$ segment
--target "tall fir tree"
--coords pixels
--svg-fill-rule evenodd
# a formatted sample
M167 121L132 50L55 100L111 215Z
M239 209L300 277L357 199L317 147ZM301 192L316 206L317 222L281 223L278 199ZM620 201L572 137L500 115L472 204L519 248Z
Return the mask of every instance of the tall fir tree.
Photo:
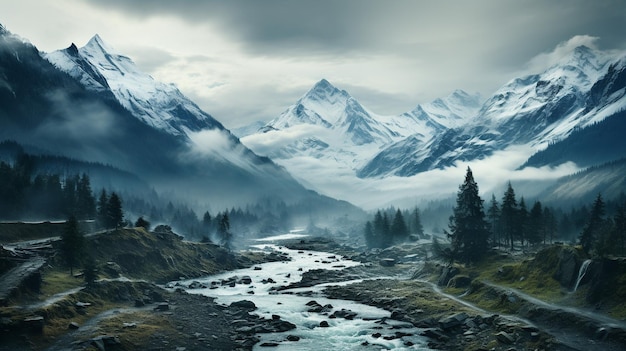
M480 198L478 185L474 179L471 169L468 166L464 183L460 185L457 197L456 205L453 210L453 214L450 218L449 232L448 235L451 241L453 251L461 262L470 263L479 261L484 255L488 248L488 242L489 232L483 207L483 200Z
M492 245L499 247L500 245L500 237L499 235L500 231L499 224L501 212L497 201L494 194L492 194L492 198L490 204L490 206L487 212L487 217L489 222L490 230L492 238Z
M403 215L400 209L398 209L395 214L393 221L390 228L390 231L394 241L399 242L405 242L408 238L409 232Z
M605 205L601 195L599 193L594 203L589 218L582 232L579 237L579 242L586 254L590 254L600 235L600 232L604 226Z
M73 275L73 269L79 266L84 253L84 238L83 234L80 230L76 217L70 216L66 223L66 228L61 237L61 253L66 263L70 269L70 274Z
M509 181L507 189L503 197L501 209L501 216L500 220L502 233L504 237L508 242L512 251L514 247L514 242L516 231L518 206L514 190L510 182Z
M118 228L123 227L124 223L124 217L122 207L122 203L120 198L116 192L112 192L109 198L107 208L107 228Z

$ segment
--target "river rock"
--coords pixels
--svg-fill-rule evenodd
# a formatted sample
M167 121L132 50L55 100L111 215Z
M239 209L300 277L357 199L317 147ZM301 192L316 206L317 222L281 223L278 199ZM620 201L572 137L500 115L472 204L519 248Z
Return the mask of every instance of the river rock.
M343 318L347 320L353 320L357 315L357 313L349 310L343 309L336 311L331 315L330 314L329 318Z
M78 323L74 322L70 322L68 326L68 329L74 329L72 330L79 329L79 327L80 327Z
M467 313L462 312L440 319L438 323L440 327L444 330L450 329L457 326L461 325L468 317Z
M289 341L294 342L299 341L300 339L300 337L295 335L288 335L286 339Z
M427 328L422 331L421 335L441 342L445 342L449 341L449 337L448 336L444 334L443 330L442 330L438 328Z
M506 344L513 344L515 341L515 337L510 334L504 331L502 331L495 334L496 339L500 342Z
M395 265L396 264L396 260L392 258L384 258L379 260L379 264L384 267L391 267Z
M254 302L247 300L239 300L241 301L236 301L230 304L230 307L240 308L241 309L248 310L252 311L257 309L256 304L255 306Z
M329 327L329 323L326 321L321 321L319 326L322 327L326 328Z

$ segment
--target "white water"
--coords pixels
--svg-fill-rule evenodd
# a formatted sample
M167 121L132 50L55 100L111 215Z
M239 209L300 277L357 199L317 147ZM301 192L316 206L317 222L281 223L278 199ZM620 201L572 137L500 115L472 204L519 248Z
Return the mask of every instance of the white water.
M278 342L279 346L271 349L282 350L377 350L383 349L396 350L429 350L426 338L419 336L420 330L409 324L388 319L382 324L381 319L390 317L390 312L377 308L346 300L329 299L322 296L323 287L334 284L322 284L314 287L286 290L279 293L270 289L273 287L284 286L301 280L303 273L309 270L321 268L331 270L338 270L358 265L358 262L347 260L333 254L324 252L291 250L274 245L256 245L257 249L280 251L289 255L292 260L287 262L275 262L262 264L248 269L243 269L195 280L205 284L236 276L248 276L253 280L251 285L237 284L233 287L217 285L215 289L188 289L189 293L201 294L217 298L218 303L227 305L235 301L246 300L253 301L258 308L254 313L269 319L274 314L296 325L296 329L284 333L258 334L261 340L255 347L255 350L268 349L259 345L265 342ZM333 308L327 315L309 312L306 303L313 299L322 305L332 304ZM339 318L333 319L327 318L331 313L343 309L358 313L353 320ZM393 336L397 331L413 335L386 341L383 336ZM300 337L300 341L292 342L285 340L289 334ZM297 296L292 293L309 291L312 296ZM321 321L327 321L330 327L324 328L319 326ZM261 283L271 278L277 283ZM383 335L378 338L372 337L375 332ZM181 282L185 286L192 281ZM406 341L414 344L406 347ZM365 341L370 346L362 346Z
M586 259L581 265L578 276L573 292L576 292L579 286L587 271L589 266L592 261L591 259Z

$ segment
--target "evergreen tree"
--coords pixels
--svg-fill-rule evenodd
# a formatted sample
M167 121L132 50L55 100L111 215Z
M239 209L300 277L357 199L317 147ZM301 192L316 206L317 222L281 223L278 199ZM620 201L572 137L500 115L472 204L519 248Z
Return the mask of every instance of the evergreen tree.
M424 231L423 226L421 220L421 215L419 209L420 208L415 207L411 216L411 231L412 233L417 235L421 238L422 237L424 237Z
M579 237L579 244L582 245L583 251L589 255L600 235L600 232L604 226L605 205L600 194L599 194L594 202L589 218L582 232Z
M108 201L106 215L107 213L107 228L119 228L124 226L124 217L122 209L122 205L121 200L116 192L112 192L110 197Z
M148 231L150 230L150 226L151 226L150 222L144 219L143 216L140 216L137 220L134 225L136 227L141 227Z
M105 229L108 225L108 210L109 198L107 193L105 189L102 189L98 199L97 206L97 218L98 226Z
M478 186L474 179L471 169L468 166L464 183L460 185L457 197L456 205L453 210L453 214L450 218L450 222L448 235L451 241L452 246L452 250L462 262L467 263L477 262L481 259L488 248L488 240L489 232L483 208L483 200L480 198Z
M84 237L78 226L78 222L74 216L71 216L66 223L66 228L61 237L61 254L70 269L70 274L73 275L73 268L77 267L81 261L84 251Z
M366 243L367 247L370 248L376 247L376 239L374 235L374 232L372 224L370 221L367 221L364 230L364 236Z
M218 223L217 234L222 244L227 250L231 250L232 240L232 233L230 233L230 221L226 210L221 216L218 213Z
M385 243L384 242L388 232L388 228L386 226L384 218L380 210L376 212L374 217L373 228L373 247L383 248Z
M405 242L408 238L408 234L409 234L404 217L400 209L398 209L394 217L393 222L390 228L390 233L393 238L395 242Z
M519 204L519 208L517 212L516 237L518 237L523 248L526 235L528 215L528 211L525 202L524 197L522 196Z
M615 225L616 237L618 238L619 246L620 250L619 251L622 256L624 255L626 242L626 207L623 203L622 205L618 206L615 216L614 221Z
M544 228L543 226L544 238L544 244L547 237L551 243L553 243L555 236L558 230L558 223L553 211L549 207L545 206L543 213L543 220Z
M501 214L499 206L494 194L492 194L492 200L491 198L490 206L487 212L487 216L489 223L491 234L492 236L493 246L500 246L500 240L499 233L500 231L499 226L500 216Z
M512 251L514 247L514 237L516 232L517 218L517 203L514 190L510 182L509 182L502 201L500 222L503 235L510 245Z
M89 177L85 174L83 174L78 181L77 186L77 213L80 219L91 219L95 218L96 212L96 202L91 188L90 181Z
M544 239L546 230L545 231L544 211L541 202L536 201L533 205L529 214L528 221L527 230L526 234L529 244L538 244Z

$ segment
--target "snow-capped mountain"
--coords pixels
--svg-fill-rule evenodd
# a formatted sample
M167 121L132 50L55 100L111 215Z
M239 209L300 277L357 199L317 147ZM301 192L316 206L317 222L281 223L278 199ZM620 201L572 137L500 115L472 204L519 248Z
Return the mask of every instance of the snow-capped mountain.
M199 131L206 128L216 128L223 129L222 125L202 110L194 103L186 97L173 85L156 81L150 76L140 71L131 59L118 53L101 39L100 35L95 35L84 47L78 48L73 44L68 48L43 55L44 57L58 68L72 76L88 89L95 92L112 92L118 102L139 119L148 125L174 135L186 135L186 130L193 131Z
M160 83L138 70L129 59L111 50L97 35L83 48L79 49L74 45L65 50L49 54L42 53L34 46L0 26L0 141L9 140L25 145L36 152L109 165L137 175L146 181L152 190L166 194L171 200L186 204L199 211L251 204L263 199L291 204L306 203L312 211L323 210L318 213L334 218L335 214L362 213L352 205L322 196L303 187L284 169L265 157L260 157L247 148L218 122L202 111L173 86Z
M389 175L410 176L424 171L452 166L457 162L481 159L492 155L494 151L503 150L512 145L530 145L530 149L539 150L552 143L566 138L573 130L591 125L626 107L623 78L618 78L619 61L614 55L580 46L559 62L542 73L514 79L503 86L487 100L473 118L466 119L467 123L458 125L428 141L428 147L410 150L405 144L410 141L403 140L384 149L359 171L360 177L383 177ZM602 92L598 84L610 85L609 91ZM404 150L411 153L398 156Z
M397 116L385 116L376 114L366 108L347 92L336 87L324 79L317 83L293 105L263 127L255 134L242 138L243 142L259 153L267 155L284 165L304 157L329 160L333 162L335 167L354 173L386 146L410 138L420 144L430 139L435 135L457 125L477 111L479 104L479 97L470 95L462 91L456 91L446 98L436 100L431 103L418 106L412 111ZM267 145L266 140L274 138L282 141L274 145ZM298 175L305 179L306 175Z

